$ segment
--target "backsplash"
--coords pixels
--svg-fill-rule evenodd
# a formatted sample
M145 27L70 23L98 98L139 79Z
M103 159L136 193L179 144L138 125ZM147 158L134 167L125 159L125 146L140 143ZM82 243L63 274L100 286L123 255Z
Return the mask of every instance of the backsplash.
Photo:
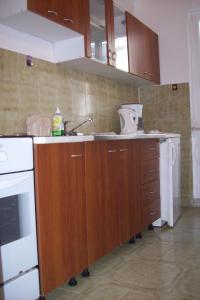
M117 112L117 108L123 103L136 102L138 98L138 93L137 88L108 79L102 77L64 68L60 65L56 65L42 60L34 59L34 67L31 68L26 66L26 56L5 50L0 49L0 133L6 134L21 133L26 132L26 121L27 117L37 114L44 114L51 117L59 105L65 120L71 120L71 127L82 121L88 116L94 116L96 121L83 126L80 131L84 133L111 131L119 132L120 128L119 118ZM161 131L180 133L181 137L182 184L182 206L190 206L192 197L192 165L191 142L191 129L189 92L189 88L188 84L178 84L178 91L171 91L171 85L140 87L139 92L140 101L144 104L144 122L145 130L158 129Z
M172 86L170 85L153 86L149 87L143 87L139 89L139 96L140 100L144 105L143 115L144 117L144 126L146 131L154 129L159 129L160 131L177 133L181 133L181 169L182 191L182 206L188 206L192 205L192 159L191 136L191 123L190 110L189 87L190 86L186 83L176 85L178 87L177 91L172 91Z
M26 66L26 56L6 50L0 49L0 133L9 134L26 132L26 118L35 114L45 114L49 116L53 115L58 105L65 119L71 121L71 127L84 120L88 116L95 116L95 121L82 127L80 131L84 133L110 131L114 131L118 132L120 128L119 118L117 114L117 109L121 103L133 102L137 101L138 97L137 88L95 75L64 68L62 66L36 59L33 60L34 64L32 68Z

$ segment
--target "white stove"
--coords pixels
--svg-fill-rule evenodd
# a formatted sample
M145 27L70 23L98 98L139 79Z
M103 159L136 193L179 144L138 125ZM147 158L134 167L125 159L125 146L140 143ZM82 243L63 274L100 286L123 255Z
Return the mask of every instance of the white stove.
M31 138L8 138L4 137L0 139L0 300L36 300L39 296L38 261L36 232L35 209L34 186L33 161L33 144Z

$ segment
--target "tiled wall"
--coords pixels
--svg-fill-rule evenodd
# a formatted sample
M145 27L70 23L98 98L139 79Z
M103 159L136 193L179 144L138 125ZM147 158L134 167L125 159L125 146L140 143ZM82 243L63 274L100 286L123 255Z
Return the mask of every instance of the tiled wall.
M182 193L182 206L190 206L192 198L192 160L191 137L191 126L190 109L189 90L189 86L186 82L185 84L178 84L178 91L172 91L171 85L164 85L158 86L144 87L139 89L139 94L140 100L144 105L144 114L143 112L145 130L159 129L160 131L177 133L181 133L181 161Z
M20 132L26 132L26 121L27 117L35 114L45 114L51 117L58 105L65 119L72 121L71 127L84 120L86 116L91 115L95 117L95 122L82 127L81 131L85 133L90 132L115 131L119 131L119 118L117 114L117 109L120 104L130 102L137 101L137 89L131 86L97 76L68 69L64 69L60 66L40 60L34 58L34 67L29 69L26 65L26 56L1 49L0 50L0 133L9 134Z
M40 60L34 59L34 67L29 69L26 65L26 57L23 55L0 49L0 133L9 134L26 132L26 118L35 114L45 114L51 117L58 105L65 119L72 121L71 126L73 126L85 119L86 116L90 115L95 117L95 122L82 127L81 131L85 133L93 132L114 131L119 132L119 119L117 113L117 109L121 103L136 102L138 98L138 94L137 89L131 86L97 76L68 69L64 69L60 66ZM182 201L183 205L190 205L190 199L192 199L192 175L191 152L191 133L189 95L189 89L188 84L179 84L178 91L172 92L171 85L147 87L143 87L139 89L139 94L141 102L145 104L144 109L144 120L145 130L158 129L164 131L181 133L182 149L181 147L182 159Z

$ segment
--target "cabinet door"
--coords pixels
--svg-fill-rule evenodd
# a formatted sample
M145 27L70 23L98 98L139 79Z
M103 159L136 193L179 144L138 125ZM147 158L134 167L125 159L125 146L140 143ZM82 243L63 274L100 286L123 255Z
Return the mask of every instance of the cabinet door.
M105 0L105 7L106 21L106 25L107 31L106 29L107 43L107 64L111 66L116 66L116 60L115 43L114 24L114 18L113 1L111 0Z
M87 266L86 219L84 185L84 154L82 144L52 144L48 145L35 145L35 176L36 198L37 223L39 255L39 265L42 293L46 294L65 282L71 277L78 273Z
M27 3L27 5L28 9L36 13L53 20L54 21L58 21L58 13L56 0L42 0L44 1L36 0L28 0Z
M111 66L116 66L116 58L114 37L114 19L113 4L112 0L89 0L90 6L90 33L91 51L92 53L91 57L103 63L107 64Z
M118 188L119 210L119 215L120 221L119 226L120 238L120 242L123 243L130 239L131 235L131 210L132 186L130 185L134 185L134 174L130 174L131 172L130 167L132 156L131 149L132 151L129 141L118 141L118 149L119 153L118 158L118 163L115 168L116 168L116 171L119 175Z
M140 194L140 173L141 175L140 167L139 146L139 141L137 140L130 140L129 143L130 150L129 167L129 187L130 215L130 226L131 236L133 236L141 232L143 228L142 227L142 206Z
M88 0L83 0L85 1L79 0L73 0L75 1L67 0L59 0L58 2L57 0L58 9L62 24L74 30L84 34L86 33L86 26L89 21L89 13L88 8L89 4Z
M63 196L66 208L65 215L65 252L66 264L70 261L72 266L68 273L70 277L75 275L79 273L88 266L87 255L87 246L86 223L86 212L85 189L85 162L84 147L84 143L70 143L65 145L65 155L64 160L65 174L65 178L62 179L65 185L65 193Z
M158 35L129 13L126 13L127 27L128 46L129 62L129 72L136 75L156 83L160 83L160 75L159 56L158 39Z
M129 72L138 76L143 77L145 76L145 66L144 62L145 56L144 49L145 45L144 32L144 27L143 23L138 20L130 14L126 13L127 28L128 46L129 67Z
M146 78L156 83L160 83L160 73L159 54L158 35L152 31L152 30L145 26L145 63L146 61L145 72Z
M89 0L90 10L90 33L91 53L91 57L94 59L106 64L107 62L107 34L105 8L105 1L99 0Z
M85 178L86 186L86 195L87 217L87 226L88 248L88 255L89 265L106 254L106 241L105 237L106 227L105 219L106 215L105 198L106 192L104 186L104 172L105 165L103 160L104 142L99 142L89 142L85 143L85 170L86 174Z
M106 229L105 233L106 241L106 252L110 252L120 244L119 219L119 206L120 176L118 166L119 162L118 141L108 141L104 143L104 157L103 159L104 163L105 193L105 206L106 214L105 219Z
M160 193L159 170L159 139L152 139L150 140L144 140L140 142L140 159L141 173L140 178L141 190L142 216L142 224L143 228L144 228L152 223L160 217Z
M127 72L129 71L128 62L128 48L127 41L126 22L126 14L114 4L114 38L113 36L114 42L114 46L113 50L112 59L117 62L116 63L116 68Z
M82 0L76 0L72 1L66 0L41 0L43 1L37 0L28 0L28 9L45 17L64 26L81 33L86 34L87 29L87 25L89 22L89 4L88 0L80 1Z

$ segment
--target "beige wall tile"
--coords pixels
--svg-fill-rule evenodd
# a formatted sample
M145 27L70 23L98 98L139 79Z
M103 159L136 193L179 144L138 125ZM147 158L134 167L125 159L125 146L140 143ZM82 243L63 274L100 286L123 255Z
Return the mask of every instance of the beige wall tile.
M19 84L19 111L22 112L26 112L28 116L35 114L39 111L39 92L38 87L29 85L21 84Z
M0 111L18 111L19 105L19 89L17 84L13 82L0 81Z

